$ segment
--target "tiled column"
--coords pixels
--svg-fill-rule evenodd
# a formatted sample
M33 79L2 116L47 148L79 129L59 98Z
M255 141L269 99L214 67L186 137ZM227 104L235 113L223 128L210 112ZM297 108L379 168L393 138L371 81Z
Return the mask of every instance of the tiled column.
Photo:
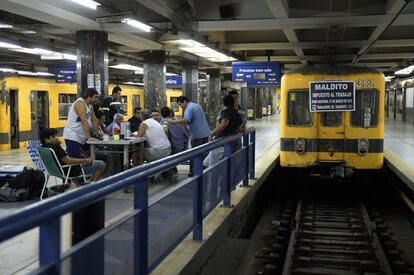
M151 110L156 109L160 110L162 107L166 106L166 87L165 83L166 71L165 62L166 58L165 51L145 51L141 54L144 59L144 97L145 109Z
M220 73L220 69L212 69L207 71L208 76L207 81L208 81L207 86L207 96L206 113L210 128L214 130L216 123L216 119L220 111L223 107L221 92Z
M182 83L183 95L187 97L190 101L199 103L198 100L198 68L196 65L192 64L188 64L184 63L182 67Z
M77 51L77 72L78 94L79 97L86 88L94 88L103 96L109 95L108 94L108 36L107 32L99 31L79 31L76 33Z

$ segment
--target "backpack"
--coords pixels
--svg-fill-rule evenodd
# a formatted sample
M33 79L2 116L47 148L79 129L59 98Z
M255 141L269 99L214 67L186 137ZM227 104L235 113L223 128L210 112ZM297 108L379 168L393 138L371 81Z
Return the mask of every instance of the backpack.
M32 198L40 196L43 186L45 182L45 178L44 173L38 170L36 170L29 168L31 169L25 169L17 175L16 175L14 183L9 186L13 189L16 190L27 189L29 194L27 198Z

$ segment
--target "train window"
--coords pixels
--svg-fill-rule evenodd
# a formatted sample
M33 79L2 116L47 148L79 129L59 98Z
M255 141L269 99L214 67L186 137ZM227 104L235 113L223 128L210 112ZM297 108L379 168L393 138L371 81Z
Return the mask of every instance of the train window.
M121 100L124 113L127 114L128 112L127 96L121 96Z
M320 115L320 122L322 126L327 127L336 127L341 125L342 119L342 113L340 112L321 112Z
M60 93L58 96L58 100L59 120L67 120L68 114L71 106L76 100L76 94L64 94Z
M140 95L132 95L132 104L133 108L138 107L140 107Z
M351 112L351 125L355 127L376 127L378 120L378 104L379 100L377 91L356 91L356 110L353 112Z
M297 126L308 126L312 125L312 118L311 114L309 110L309 91L289 91L288 96L288 106L287 112L288 110L287 123L288 125Z

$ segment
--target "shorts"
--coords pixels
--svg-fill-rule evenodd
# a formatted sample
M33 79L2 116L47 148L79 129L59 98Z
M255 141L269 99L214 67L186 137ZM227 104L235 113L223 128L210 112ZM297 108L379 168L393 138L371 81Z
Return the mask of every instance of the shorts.
M219 147L210 151L206 158L204 159L203 164L204 167L210 167L214 165L224 158L224 147Z
M82 165L84 171L86 175L92 175L97 171L102 168L105 164L106 163L100 160L93 160L91 164Z
M147 161L153 161L169 156L171 153L171 148L162 149L154 148L145 148L144 151L144 159Z
M82 158L82 155L83 149L81 148L82 144L78 143L78 142L66 139L65 138L66 150L67 152L69 157L76 158Z

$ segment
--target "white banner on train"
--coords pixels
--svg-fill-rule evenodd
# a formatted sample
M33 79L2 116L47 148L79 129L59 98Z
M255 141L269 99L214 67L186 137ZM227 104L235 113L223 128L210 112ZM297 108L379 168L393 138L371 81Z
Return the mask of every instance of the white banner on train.
M310 112L334 112L355 111L355 82L351 81L315 81L309 83L309 89L310 91L309 96Z

